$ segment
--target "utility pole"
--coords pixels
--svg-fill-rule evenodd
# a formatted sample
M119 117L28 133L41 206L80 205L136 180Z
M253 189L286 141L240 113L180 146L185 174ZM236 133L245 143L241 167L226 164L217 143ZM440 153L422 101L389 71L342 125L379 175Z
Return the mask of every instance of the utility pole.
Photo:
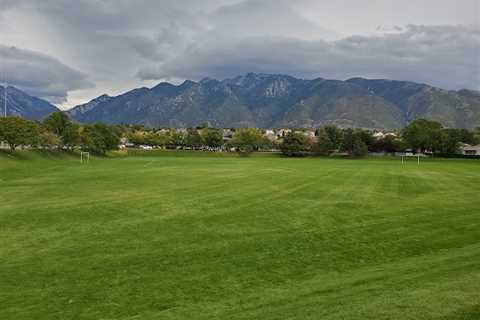
M4 79L4 113L3 111L4 117L7 117L7 100L8 96L7 91L8 84L7 83L7 76L6 69L7 71L6 62L4 65L3 75Z
M4 117L7 117L7 83L5 80L4 93Z

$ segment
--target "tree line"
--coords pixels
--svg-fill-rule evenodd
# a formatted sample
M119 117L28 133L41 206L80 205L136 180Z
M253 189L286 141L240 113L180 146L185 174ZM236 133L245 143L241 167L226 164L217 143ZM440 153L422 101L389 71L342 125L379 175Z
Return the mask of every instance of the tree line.
M6 142L9 146L11 151L15 150L20 146L27 146L32 148L72 150L77 147L84 151L105 155L106 151L118 148L122 134L122 128L119 126L111 126L104 124L96 124L88 125L73 123L66 113L58 111L51 114L41 122L28 120L23 118L12 116L0 118L0 141Z
M265 150L279 150L287 156L304 156L313 154L327 156L340 153L356 157L364 156L370 152L392 153L410 150L414 152L429 153L440 155L457 154L462 143L474 145L480 143L480 129L474 130L443 128L439 122L423 119L415 120L399 133L376 136L370 130L346 128L341 128L334 125L328 125L316 130L315 137L309 136L300 130L291 130L277 140L267 138L264 131L254 128L233 129L226 140L223 130L204 126L182 130L167 129L159 130L150 129L140 125L79 124L72 122L68 115L61 111L53 113L40 122L11 116L0 119L0 141L5 141L13 152L19 146L27 146L35 148L72 150L76 148L98 154L104 154L109 150L117 149L123 139L134 146L145 146L175 148L184 148L223 151L235 151L242 154Z
M174 148L181 147L186 147L192 149L223 150L230 150L235 149L237 152L246 154L264 149L270 149L274 147L273 142L266 138L262 130L254 128L245 128L237 129L232 133L227 142L224 136L223 130L204 126L194 128L190 128L182 131L176 130L163 130L157 131L140 127L129 131L126 135L127 140L134 145L145 145L155 147L170 147Z
M424 119L417 119L410 124L397 134L387 134L380 137L375 137L373 132L369 130L348 128L342 129L333 125L329 125L316 130L316 141L311 141L299 132L292 132L285 138L280 148L287 155L315 154L327 156L336 153L341 153L359 157L364 156L371 152L391 154L398 152L428 153L441 156L459 154L462 144L476 145L480 143L480 127L472 131L465 129L444 128L441 124L435 121Z

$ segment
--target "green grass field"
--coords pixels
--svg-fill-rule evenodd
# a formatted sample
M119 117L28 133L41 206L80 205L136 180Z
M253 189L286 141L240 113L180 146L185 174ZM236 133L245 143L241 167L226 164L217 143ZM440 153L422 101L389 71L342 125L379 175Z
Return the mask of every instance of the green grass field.
M433 319L437 320L480 319L480 160L425 160L419 167L413 160L403 167L399 160L387 159L352 160L311 158L291 159L274 156L255 156L248 158L220 155L164 152L125 157L93 159L89 165L81 165L78 158L67 155L20 153L13 157L0 153L0 319L364 319Z

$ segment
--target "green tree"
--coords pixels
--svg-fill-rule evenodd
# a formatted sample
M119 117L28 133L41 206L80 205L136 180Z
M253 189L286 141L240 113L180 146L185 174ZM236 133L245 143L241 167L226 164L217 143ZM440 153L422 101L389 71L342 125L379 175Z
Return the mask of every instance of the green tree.
M21 145L25 145L36 146L38 142L39 129L36 123L25 119L13 116L8 117L0 118L0 141L6 141L9 145L11 150L14 151L17 147Z
M328 155L340 148L343 137L343 133L342 130L335 126L329 125L331 126L326 126L322 128L317 131L317 148L319 153L324 155Z
M390 135L388 135L384 137L380 139L379 139L372 144L371 149L376 152L381 152L392 153L399 152L405 149L402 140Z
M96 124L84 126L80 136L81 137L82 149L83 150L98 154L105 154L109 150L113 150L117 149L120 142L120 137L116 128L105 124Z
M368 147L366 143L364 141L361 136L361 134L357 134L354 138L352 151L351 152L352 155L356 157L362 157L367 155L368 153Z
M453 129L443 129L440 133L439 138L434 144L434 150L443 154L457 154L459 151L461 142L463 142L464 137L461 137L465 134L461 130Z
M407 126L402 132L402 136L407 145L411 148L417 150L423 151L430 150L435 151L434 149L441 137L442 125L438 122L425 119L417 119Z
M236 131L229 143L230 146L236 148L239 153L248 154L254 151L256 151L263 147L268 145L267 139L265 138L260 130L253 128L247 128L243 129L240 129Z
M473 132L474 137L472 145L473 144L480 144L480 127L477 127Z
M189 129L187 130L187 134L185 138L185 145L189 147L195 148L199 148L203 145L203 141L202 138L197 129L193 128L194 129Z
M138 131L129 132L131 133L127 134L127 138L129 141L135 145L144 145L146 142L145 136L145 132L136 130Z
M349 128L344 130L343 135L343 139L341 147L341 150L351 155L356 156L365 156L368 152L368 146L373 144L373 137L371 132L365 130L359 129L353 129Z
M80 143L80 125L73 123L72 123L65 128L63 135L61 138L62 143L65 147L73 149L74 147Z
M218 129L210 128L206 128L202 129L200 134L205 144L209 147L215 148L219 147L223 145L223 136L222 132Z
M373 136L372 132L368 130L359 129L355 129L355 134L359 136L364 143L369 147L373 145L375 141L375 139Z
M341 148L342 151L347 152L351 154L353 151L354 146L355 142L355 132L353 129L349 128L347 129L345 129L343 133L343 139L342 143Z
M145 134L144 138L144 142L146 145L153 146L161 146L163 147L171 143L171 138L168 134L152 132L149 132Z
M52 132L48 130L43 129L39 134L38 141L39 145L43 148L48 149L58 148L62 143L61 139L59 136Z
M301 156L305 155L305 153L309 151L311 146L307 138L302 133L294 132L289 132L283 139L280 145L280 149L282 153L288 156Z
M172 130L170 133L170 141L169 143L174 146L184 146L185 144L185 140L186 136L181 132L176 130Z
M449 130L454 130L458 136L459 143L460 142L468 144L473 145L480 143L479 139L478 141L475 135L475 131L470 131L466 129L446 129Z
M69 117L66 113L61 111L51 113L47 118L43 119L43 124L46 129L52 132L61 138L63 146L72 147L79 143L80 139L79 132L79 126L73 123Z

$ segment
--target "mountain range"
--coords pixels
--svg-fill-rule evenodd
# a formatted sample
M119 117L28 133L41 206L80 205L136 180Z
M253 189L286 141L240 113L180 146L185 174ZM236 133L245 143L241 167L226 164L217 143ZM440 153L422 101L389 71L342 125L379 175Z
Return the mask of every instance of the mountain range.
M73 108L69 112L74 119L81 122L133 123L157 127L191 127L206 123L216 127L259 127L263 128L286 127L317 127L327 124L335 124L345 127L357 127L383 129L400 129L416 118L427 118L437 120L447 127L472 128L480 125L480 92L467 90L449 91L422 84L404 81L374 80L355 78L344 81L322 79L304 80L285 75L278 75L249 73L241 76L220 81L215 79L206 78L198 82L186 81L179 86L164 82L152 88L139 88L115 97L103 95L83 105Z
M344 127L356 127L393 130L402 128L417 118L426 118L440 121L445 127L470 128L480 127L480 92L469 90L451 91L413 82L377 79L354 78L344 81L319 78L311 80L300 79L286 75L262 74L250 73L225 80L206 78L198 82L188 80L179 85L163 82L152 88L139 88L117 96L102 95L85 104L79 105L67 111L74 120L85 123L102 122L114 124L142 124L153 127L194 127L206 123L215 127L244 127L277 128L281 127L314 128L327 124L334 124ZM26 101L24 105L29 106L21 115L31 118L38 118L41 114L30 108L39 104ZM53 106L45 109L51 112Z
M59 110L58 108L46 101L29 95L22 91L12 86L7 86L7 115L19 116L33 120L40 120L42 119L51 113ZM5 93L5 87L0 86L0 98L1 114L4 115Z

